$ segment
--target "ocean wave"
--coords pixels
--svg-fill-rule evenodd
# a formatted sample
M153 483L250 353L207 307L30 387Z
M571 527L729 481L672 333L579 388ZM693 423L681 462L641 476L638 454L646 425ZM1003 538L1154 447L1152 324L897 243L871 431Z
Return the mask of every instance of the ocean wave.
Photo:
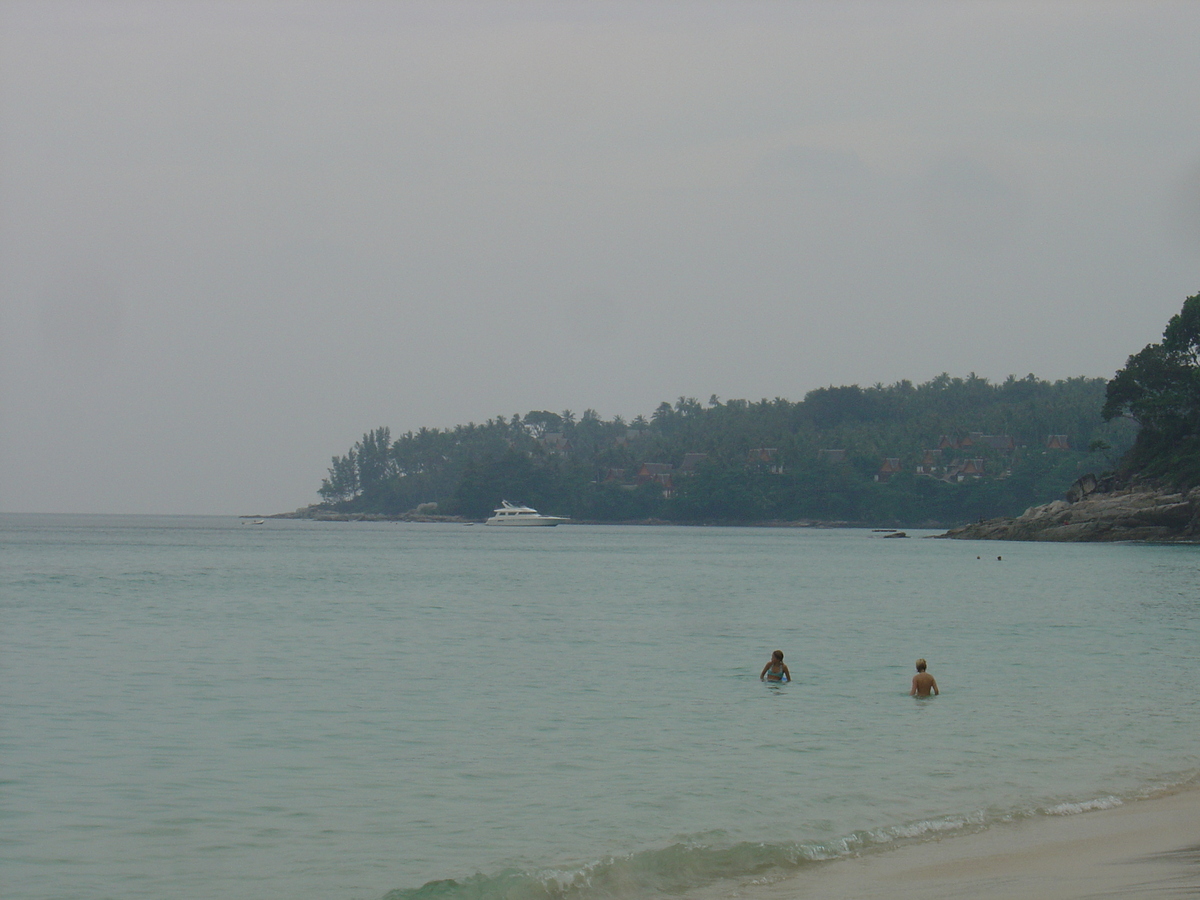
M430 882L418 888L389 891L383 900L596 900L656 893L676 894L731 877L746 878L790 871L821 857L803 844L774 844L743 842L725 848L689 843L676 843L667 847L605 858L573 870L550 869L534 870L507 869L494 875L478 874L462 880L449 879Z
M1196 774L1191 774L1123 798L1112 795L1014 809L925 818L892 826L860 830L834 839L810 842L737 842L724 847L713 841L713 835L619 856L610 856L575 868L507 869L491 875L477 874L466 878L431 881L420 887L389 891L382 900L623 900L663 894L679 895L723 881L735 880L750 884L769 884L816 864L915 843L986 830L993 825L1042 816L1067 816L1114 808L1143 797L1154 795L1196 783Z
M772 882L816 863L856 855L876 847L980 828L984 823L983 813L970 816L929 819L892 827L865 830L822 842L739 842L725 847L690 841L621 856L612 856L574 869L504 870L493 875L477 874L468 878L432 881L418 888L391 890L383 900L606 900L662 894L680 894L732 878L757 883Z
M1107 796L1081 802L1066 802L1039 810L1045 815L1060 816L1074 815L1080 813L1094 810L1109 809L1123 805L1124 801L1114 796Z

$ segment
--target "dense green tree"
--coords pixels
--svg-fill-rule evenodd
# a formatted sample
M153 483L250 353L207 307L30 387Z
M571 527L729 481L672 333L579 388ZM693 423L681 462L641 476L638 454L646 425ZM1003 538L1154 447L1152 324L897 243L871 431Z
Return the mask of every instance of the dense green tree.
M1200 294L1186 299L1180 312L1168 322L1161 342L1150 344L1129 358L1126 364L1107 385L1102 415L1106 421L1126 415L1140 426L1136 442L1126 462L1128 472L1169 478L1187 485L1200 483Z
M535 438L539 438L548 432L559 432L562 427L562 418L557 414L547 411L530 411L525 417L524 422L527 428L531 429Z
M456 513L473 518L486 518L503 499L530 504L549 514L558 514L568 490L555 466L538 465L530 456L506 447L502 452L469 457L449 508Z
M396 467L393 459L390 429L382 426L372 431L365 433L356 446L359 490L370 497L381 492L390 478L397 474Z
M330 476L323 481L319 493L325 501L334 503L347 501L356 496L358 492L358 477L356 453L352 448L346 456L332 458L331 466L328 471Z
M319 493L324 501L340 509L397 514L434 501L442 512L483 518L503 499L529 503L549 512L585 519L612 521L658 518L682 522L816 519L890 525L953 524L983 515L1010 514L1060 495L1081 471L1101 469L1132 443L1134 425L1118 416L1107 423L1098 415L1105 398L1104 380L1080 378L1048 383L1031 375L994 384L973 374L964 379L943 374L924 384L827 387L809 393L802 402L711 398L706 406L684 395L628 422L618 416L607 422L592 408L579 415L538 411L440 430L409 432L392 441L385 427L366 433L345 457L336 457ZM998 449L984 442L960 451L947 450L945 462L964 455L983 459L988 477L952 484L914 474L926 450L937 447L942 437L961 438L973 433L1013 436L1012 446ZM667 482L636 478L642 463L680 465L687 454L705 454L704 462L691 474L675 471ZM901 473L884 484L873 480L884 458L899 458ZM1069 434L1074 450L1044 450L1047 434ZM844 450L835 463L819 450ZM550 433L562 433L567 442L546 442ZM770 449L772 465L760 463L765 448Z

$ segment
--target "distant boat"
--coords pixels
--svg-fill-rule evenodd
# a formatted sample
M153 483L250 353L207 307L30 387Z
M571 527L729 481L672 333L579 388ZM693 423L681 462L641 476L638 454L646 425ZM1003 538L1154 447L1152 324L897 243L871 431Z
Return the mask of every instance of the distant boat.
M527 506L515 505L506 500L502 500L502 506L494 510L494 515L485 521L485 525L516 526L554 526L570 520L567 518L541 515L537 510Z

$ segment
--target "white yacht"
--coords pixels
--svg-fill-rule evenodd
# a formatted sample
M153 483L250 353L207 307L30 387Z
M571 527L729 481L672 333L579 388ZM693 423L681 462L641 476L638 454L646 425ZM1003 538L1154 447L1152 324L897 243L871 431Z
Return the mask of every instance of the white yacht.
M518 526L554 526L570 520L567 518L541 515L537 510L527 506L521 506L512 504L506 500L502 500L502 506L494 510L494 515L485 521L485 525Z

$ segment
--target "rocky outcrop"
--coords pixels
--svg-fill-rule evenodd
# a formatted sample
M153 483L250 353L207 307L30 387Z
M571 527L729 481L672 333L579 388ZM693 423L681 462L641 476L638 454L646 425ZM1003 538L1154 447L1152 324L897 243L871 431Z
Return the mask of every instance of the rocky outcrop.
M300 508L290 513L280 513L269 516L269 518L288 519L309 519L319 521L352 522L362 521L373 522L408 522L465 524L472 521L461 517L419 513L414 511L393 515L373 513L352 513L335 511L320 505L313 505Z
M1066 499L1027 509L1021 516L983 521L950 531L940 537L968 539L1047 541L1129 541L1200 542L1200 488L1182 492L1144 484L1118 487L1089 475L1078 480L1067 493Z

